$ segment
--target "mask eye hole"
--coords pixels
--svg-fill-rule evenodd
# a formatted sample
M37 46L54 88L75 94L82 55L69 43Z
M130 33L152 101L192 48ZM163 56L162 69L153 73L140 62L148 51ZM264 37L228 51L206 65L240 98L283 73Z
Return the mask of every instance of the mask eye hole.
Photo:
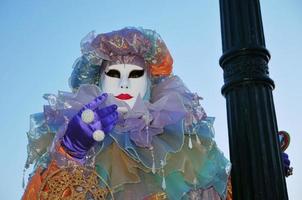
M110 77L116 78L120 78L120 76L121 76L119 71L117 70L112 69L107 72L105 72L106 75Z
M144 70L132 70L130 73L128 78L138 78L143 76L144 74Z

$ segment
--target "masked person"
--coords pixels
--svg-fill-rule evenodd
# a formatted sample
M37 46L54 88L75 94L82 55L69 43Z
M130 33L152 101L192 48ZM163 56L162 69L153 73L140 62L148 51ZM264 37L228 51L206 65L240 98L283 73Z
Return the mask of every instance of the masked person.
M217 147L214 139L213 124L214 118L207 116L200 104L201 98L196 94L189 91L179 77L173 75L172 68L173 60L164 42L158 34L154 31L146 29L130 27L108 33L96 35L92 33L88 34L81 42L82 56L76 60L70 80L71 92L60 92L56 95L50 94L43 95L50 103L44 107L44 112L31 115L31 127L29 132L28 157L26 164L26 168L33 164L34 172L30 177L23 199L127 199L131 200L140 199L194 199L217 200L226 198L230 164Z

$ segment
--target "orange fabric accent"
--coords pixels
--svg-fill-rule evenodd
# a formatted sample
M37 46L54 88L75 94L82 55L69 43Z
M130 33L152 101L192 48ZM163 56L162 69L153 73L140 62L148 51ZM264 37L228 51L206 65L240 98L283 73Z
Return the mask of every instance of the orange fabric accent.
M164 75L167 76L171 74L172 70L173 59L169 53L167 53L163 60L160 64L150 64L150 71L152 76Z
M56 170L58 169L58 167L55 160L53 160L45 171L42 171L42 168L40 167L37 169L34 175L29 182L23 195L22 200L38 200L38 194L40 190L43 180L50 174Z
M23 195L22 200L37 200L37 195L39 191L41 184L41 168L38 168L36 172L29 182Z
M22 200L38 200L38 194L42 185L43 180L49 175L55 171L59 169L59 168L55 160L52 160L48 167L44 172L41 167L38 168L35 173L34 176L31 177L31 179L27 185L27 186L23 195ZM65 150L61 145L57 145L56 148L57 151L64 156L69 159L73 160L73 159ZM64 196L68 196L70 195L68 191L64 191ZM47 191L47 188L44 189Z
M227 196L226 200L232 200L233 199L232 196L232 188L231 177L229 177L227 185Z
M58 146L57 146L56 150L62 155L71 160L73 160L72 156L69 155L61 145L60 145Z

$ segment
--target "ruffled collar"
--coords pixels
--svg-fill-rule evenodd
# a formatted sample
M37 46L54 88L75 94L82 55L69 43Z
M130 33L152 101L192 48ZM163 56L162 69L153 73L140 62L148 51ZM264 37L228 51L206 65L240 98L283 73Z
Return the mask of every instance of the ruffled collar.
M125 107L129 110L126 114L120 115L118 123L114 130L107 136L103 142L93 148L87 157L96 158L92 164L98 169L103 167L105 174L110 172L116 164L116 159L125 164L128 179L123 176L119 181L112 181L113 186L128 183L138 182L141 178L137 169L141 169L152 176L151 171L157 176L167 176L167 190L170 195L179 197L190 190L191 186L195 183L196 176L200 187L205 188L212 184L222 197L223 195L228 172L227 168L228 163L216 146L213 140L213 132L212 128L213 118L206 117L204 110L200 105L198 95L191 93L177 76L171 76L153 85L150 103L139 97L131 110L126 103L116 100L114 96L109 96L103 107L115 103L119 107ZM44 106L44 112L31 116L32 125L28 134L29 142L27 165L34 163L38 165L45 164L49 158L48 149L51 142L55 143L63 136L65 128L70 120L83 106L102 93L96 85L82 85L76 93L60 91L57 95L47 93L44 97L49 101L49 105ZM55 139L48 137L49 132L55 133ZM183 172L184 178L173 179ZM193 144L196 148L189 147L194 137ZM55 155L53 147L50 151L51 155ZM165 175L160 173L165 169ZM176 190L168 188L175 186ZM116 170L120 171L119 164ZM198 139L202 138L202 144ZM167 156L170 152L172 156ZM98 172L103 175L103 171ZM180 191L176 195L175 191Z
M124 114L120 114L118 122L113 131L108 134L103 143L94 148L93 153L98 149L103 149L108 147L112 142L116 142L121 149L134 159L140 162L146 167L151 169L162 167L162 163L165 163L167 154L173 152L177 152L182 148L184 137L184 122L187 115L188 114L184 103L184 99L179 92L172 91L167 93L159 98L153 99L152 103L145 101L139 96L132 109L124 102L118 100L110 94L103 106L115 104L119 107L127 107L128 112ZM47 98L50 104L44 107L45 120L50 127L66 126L71 118L86 104L102 93L97 86L87 84L80 87L76 93L64 92L60 92L57 96L48 94ZM63 136L64 131L59 131L56 137L58 141Z

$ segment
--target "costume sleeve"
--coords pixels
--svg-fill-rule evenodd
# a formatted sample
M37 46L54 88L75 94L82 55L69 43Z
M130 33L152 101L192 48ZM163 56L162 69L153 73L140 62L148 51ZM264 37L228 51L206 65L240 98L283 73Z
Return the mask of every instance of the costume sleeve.
M39 195L42 190L43 184L46 178L50 175L55 172L59 169L58 165L55 159L53 159L45 170L41 166L37 168L34 174L29 181L26 188L24 193L22 197L22 200L38 200ZM73 161L73 158L68 154L66 152L62 146L57 146L56 151L68 159L72 159Z
M59 168L57 166L55 161L52 161L46 170L43 170L42 167L37 168L36 172L35 173L31 178L29 182L23 195L22 200L38 200L38 196L41 189L43 180L50 174Z

